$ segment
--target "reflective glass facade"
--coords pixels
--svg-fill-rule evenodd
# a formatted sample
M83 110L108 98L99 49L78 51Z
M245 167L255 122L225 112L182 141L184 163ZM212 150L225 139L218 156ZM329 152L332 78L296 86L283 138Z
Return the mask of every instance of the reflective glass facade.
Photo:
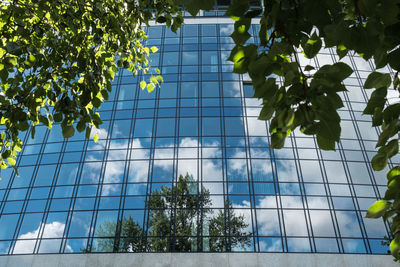
M375 200L383 197L386 181L384 172L374 173L369 163L374 153L378 130L371 128L371 117L361 115L369 95L361 86L374 66L356 56L347 56L342 60L357 70L345 82L349 92L343 92L346 106L339 111L342 118L342 140L335 151L322 151L317 148L315 138L294 131L281 150L270 149L268 123L257 120L261 103L253 97L253 90L247 76L232 74L232 65L226 59L234 45L229 36L234 28L232 24L215 24L199 20L198 24L185 24L176 35L163 26L153 26L148 29L148 46L158 46L160 51L152 56L152 67L160 68L165 82L161 88L149 93L141 90L138 83L143 79L142 75L135 77L122 69L113 82L113 92L100 111L104 123L98 133L100 137L96 143L79 134L67 140L62 138L60 128L50 131L43 127L37 127L35 139L26 134L24 147L18 161L19 177L9 170L2 171L0 185L0 254L112 252L193 251L307 252L387 254L387 248L381 244L387 234L387 226L380 220L364 219L366 211ZM300 57L302 64L318 67L322 64L338 62L338 58L332 49L323 49L314 62ZM250 42L258 42L258 25L252 25ZM399 164L399 156L393 158Z

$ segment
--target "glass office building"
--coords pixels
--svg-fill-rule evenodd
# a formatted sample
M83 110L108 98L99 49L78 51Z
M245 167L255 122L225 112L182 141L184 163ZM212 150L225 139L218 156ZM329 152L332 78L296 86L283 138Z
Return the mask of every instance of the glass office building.
M371 117L361 115L369 95L361 87L374 66L357 56L347 55L343 60L356 70L345 82L349 92L343 92L345 107L340 110L342 130L342 139L336 151L323 151L317 148L315 138L296 131L288 138L283 149L275 150L270 148L268 123L257 119L260 109L260 100L252 98L253 92L248 76L232 74L232 64L226 60L234 45L230 36L234 25L226 18L201 18L189 20L176 34L164 26L148 27L148 46L157 46L160 50L152 56L152 66L160 69L164 79L162 88L149 93L140 89L141 75L134 77L127 70L121 70L113 82L113 90L109 100L103 104L100 113L104 123L98 133L100 137L97 143L78 135L64 140L59 129L49 131L45 126L36 127L36 138L31 140L29 131L24 138L25 145L18 161L19 178L11 170L2 170L0 185L0 254L11 254L110 252L149 252L186 251L199 252L216 251L341 253L386 254L389 247L382 245L389 228L380 220L365 219L365 212L371 204L383 196L386 183L385 172L373 172L369 162L374 154L378 130L371 128ZM300 57L302 64L318 65L338 62L338 57L332 49L322 49L316 60L310 61ZM251 25L251 42L258 42L258 24ZM204 16L216 16L222 13L205 11ZM399 162L397 155L393 160Z

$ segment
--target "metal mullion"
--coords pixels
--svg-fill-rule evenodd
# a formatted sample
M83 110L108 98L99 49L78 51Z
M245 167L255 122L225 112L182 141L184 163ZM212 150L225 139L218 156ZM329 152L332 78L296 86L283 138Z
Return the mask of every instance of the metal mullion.
M51 203L52 203L55 189L57 187L56 184L58 179L60 168L64 154L65 153L60 153L56 167L52 184L51 183L49 194L47 199L45 208L44 213L45 213L42 222L43 225L46 225L48 217L50 211ZM37 250L39 250L43 235L43 228L39 233L38 241L36 242L34 251L35 251L37 246ZM66 146L66 142L63 142L61 149L61 151L65 151ZM62 246L63 238L60 244L59 253L62 252L61 248L63 247ZM84 148L81 154L81 159L82 161L82 156L85 152L86 148L85 150ZM84 147L87 146L86 143L86 139L84 142ZM65 227L64 230L65 232Z
M95 234L94 230L96 226L97 220L98 211L100 203L103 183L104 182L105 170L107 163L107 159L109 152L110 148L109 148L112 136L111 136L114 129L114 125L116 109L117 104L120 85L121 75L118 75L118 81L116 85L115 91L115 98L114 98L108 133L104 149L105 151L103 155L103 159L101 163L99 178L97 186L97 189L93 211L88 235L88 240L87 247L92 249L93 243L93 238Z
M113 252L118 252L122 226L124 213L124 207L126 196L126 190L129 172L130 163L130 159L132 152L131 148L133 141L133 133L136 120L136 112L137 102L134 102L131 117L131 122L132 122L128 138L127 151L125 158L125 162L124 169L123 178L121 186L121 193L119 206L117 218L117 227L114 241ZM119 89L118 92L118 96L116 96L116 103L122 102L125 100L118 100L119 94ZM118 88L120 89L122 76L120 76L121 78L118 79ZM135 93L139 92L138 87L138 83L136 83L136 88ZM120 222L120 226L118 230L118 222Z
M354 205L356 210L355 209L356 216L358 220L359 225L362 237L362 239L368 254L370 254L371 250L370 245L368 241L368 237L362 217L356 193L354 188L354 184L352 180L350 172L348 169L346 157L344 153L343 148L341 143L338 144L339 148L339 151L341 155L342 161L344 164L344 169L346 174L349 187L350 187L350 191L353 202Z
M279 219L281 233L282 247L283 252L288 252L288 247L286 231L286 227L284 221L285 221L283 213L282 203L280 191L280 186L279 188L280 183L277 172L277 166L275 154L275 150L271 148L270 147L270 151L272 166L273 174L275 178L274 181L275 181L276 197L277 208L278 216L278 221ZM268 139L270 145L271 143L271 134L268 130ZM270 121L268 121L267 125L269 130L269 127ZM280 80L278 82L282 83Z
M229 203L228 189L227 172L227 164L225 132L224 102L223 101L223 83L222 66L221 57L219 56L217 60L218 62L218 82L220 111L220 115L219 117L221 125L220 131L221 133L221 145L222 163L221 161L222 167L222 177L224 201L224 222L225 220L224 236L225 244L231 241L230 236L230 232L228 238L226 233L227 223L227 218L225 204L227 199ZM220 34L219 26L221 25L216 25L217 33L217 46L220 47L221 43L220 44L219 32ZM228 219L229 217L229 206L228 208ZM225 246L225 251L227 248Z
M196 232L196 252L203 251L203 237L202 239L203 225L202 216L203 212L203 208L204 207L200 206L199 200L203 193L202 189L203 187L202 166L201 161L202 163L202 152L200 136L201 136L201 122L200 124L201 116L201 106L202 102L201 98L202 94L201 95L202 85L201 83L202 69L199 67L202 66L202 55L203 49L202 44L203 46L202 39L202 27L198 25L198 37L199 35L198 44L198 51L201 53L198 53L198 60L199 64L197 66L198 73L197 78L197 85L198 89L196 98L197 98L197 151L197 179L196 183L197 187L197 206L198 208L196 216L197 227Z
M322 179L326 194L325 197L327 198L328 206L334 230L336 242L337 242L338 248L339 253L343 253L344 249L343 248L343 243L341 238L339 226L336 215L333 202L332 195L330 190L329 181L328 181L323 157L320 149L316 149L320 168L322 172ZM315 147L317 147L317 145L315 137L313 137L313 139Z
M360 208L358 204L358 200L355 192L354 185L351 178L351 174L348 168L346 157L342 145L340 141L339 146L341 148L339 151L341 156L341 160L344 165L348 183L351 190L351 195L355 208L356 215L358 220L363 240L367 253L371 253L371 248L368 239L368 237L362 217ZM355 130L357 140L362 150L363 157L364 159L364 163L367 163L368 161L364 152L365 148L362 141L363 140L361 135L355 115L354 116L354 111L352 107L351 102L346 92L342 92L347 102L352 123ZM375 192L377 197L377 188L375 188L370 172L367 166L367 170L370 176L371 184ZM379 195L379 190L378 193Z
M146 224L146 229L143 232L144 235L146 231L146 240L144 245L146 250L148 249L147 245L148 233L149 224L150 210L150 206L147 204L149 203L151 199L152 189L152 180L154 165L154 155L155 145L156 121L155 123L156 119L154 116L152 131L151 145L150 146L149 161L148 180L145 199L146 201L146 210L144 215L144 219L146 218L146 211L147 213L147 219L146 223L144 221L144 224ZM154 109L154 113L156 112Z
M36 180L38 169L39 168L35 168L32 173L32 177L29 184L21 210L18 220L16 224L17 226L14 232L14 234L10 243L9 250L13 255L13 253L18 236L19 232L21 229L22 224L26 214L26 211L33 186ZM46 132L44 136L43 141L41 144L35 166L40 166L39 164L42 158L45 145L48 135L49 130L46 130ZM33 255L35 253L36 245L38 237L34 238L36 240L33 252L32 251ZM44 211L42 217L39 227L39 231L42 224L44 213ZM11 189L12 183L11 185L10 183L10 191ZM15 179L15 174L14 177L13 182ZM41 213L43 212L39 212L37 213Z
M151 140L149 158L148 180L145 199L146 203L144 214L143 226L146 225L146 228L143 227L143 239L145 236L144 248L146 252L148 248L148 240L149 236L148 233L150 213L150 208L148 204L151 200L152 188L153 178L152 180L154 165L154 156L156 145L156 141L157 123L156 123L158 112L158 107L155 105L153 116L153 123ZM161 34L161 42L165 40L165 31L163 26ZM160 54L159 62L163 61L163 53ZM147 213L147 221L145 220ZM162 49L165 47L161 45ZM137 100L140 101L140 99Z
M340 240L340 242L339 253L342 248L342 252L344 253L344 250L343 239L340 232L341 229L340 229L337 218L336 211L341 211L334 208L333 198L332 200L333 211L335 220L336 224L337 222L338 233ZM339 147L339 154L341 158L340 161L343 165L345 172L346 177L347 179L348 175L346 172L345 165L344 167L345 162L343 161L343 157ZM329 55L331 56L333 62L336 62L336 59L330 50L329 53L330 51ZM316 63L319 68L319 63L317 58L316 60ZM324 173L326 172L325 165L324 167ZM346 100L346 94L343 94L345 98ZM353 197L352 195L351 196L354 203ZM348 182L348 186L350 187L350 185ZM328 185L330 184L328 181ZM352 194L352 192L350 193ZM330 188L329 189L330 191Z
M181 104L180 106L181 96L182 69L183 51L183 31L184 33L183 27L180 32L180 37L181 42L179 42L178 55L179 55L178 60L177 90L177 101L175 117L176 121L175 122L174 149L173 160L173 172L174 176L171 182L171 199L170 224L169 247L169 251L175 251L176 237L176 220L177 204L177 200L178 196L175 194L173 189L175 184L177 189L178 175L179 148L179 136L180 116L180 112Z
M276 196L275 194L276 199L278 220L280 225L281 236L282 246L282 250L283 252L287 252L288 248L286 230L285 221L283 213L282 203L280 191L280 186L279 188L280 183L278 179L277 170L277 166L276 161L275 152L273 149L269 149L271 150L271 158L274 181L275 181L274 184L276 192Z
M79 163L74 185L73 191L70 198L71 199L65 225L63 236L63 240L60 249L62 253L65 249L67 239L68 241L69 230L73 214L74 214L74 210L73 209L75 205L80 181L82 172L83 170L83 166L87 148L86 149L83 153L82 153L80 162Z
M136 88L135 92L133 108L132 113L132 123L130 133L130 135L128 139L128 151L127 155L126 160L127 167L125 167L124 182L123 180L120 203L120 208L118 218L120 219L121 223L121 227L119 232L119 236L121 236L122 226L123 219L125 215L125 205L127 188L130 168L132 152L133 149L132 149L134 137L134 128L135 130L138 103L139 95L139 88L138 83L135 84ZM115 246L114 244L114 248L115 250Z
M304 214L305 218L309 241L311 252L315 252L316 251L316 247L313 230L311 219L310 212L306 195L305 191L304 182L301 169L299 153L298 152L298 147L297 145L295 136L290 136L290 140L291 139L294 152L294 160L299 183L300 192L302 201L303 209Z
M0 219L3 214L4 208L7 201L7 199L11 189L11 187L15 178L16 174L15 172L11 171L9 180L7 185L3 190L5 191L2 199L0 202ZM28 132L25 135L25 136L22 141L24 145L22 146L22 150L16 160L17 160L17 162L16 166L19 166L20 162L21 162L23 153L25 150L25 144L28 140L30 131L26 131ZM0 175L1 173L1 168L0 170ZM2 181L0 181L0 182L4 182Z
M242 89L241 92L242 93L241 98L243 110L243 124L245 128L245 141L246 161L248 177L249 194L250 202L251 219L253 235L253 243L254 247L253 250L254 252L259 251L258 226L256 218L255 199L255 195L253 175L251 161L250 145L250 141L248 123L247 109L246 100L244 94L243 82L244 81L240 80L240 84ZM256 243L256 238L257 240L257 246Z
M337 237L337 239L339 247L339 253L344 252L344 248L342 239L338 222L336 212L336 208L335 210L334 205L332 197L330 190L330 184L327 178L326 171L324 163L324 159L320 164L321 165L322 163L323 170L323 174L325 174L327 182L324 189L328 189L330 197L327 199L329 199L328 204L329 208L332 204L332 210L330 210L331 215L335 223L334 222L334 226L335 234L339 237L339 241ZM336 59L330 50L329 51L329 55L330 55L333 62L336 62ZM317 67L320 68L319 62L317 58L315 58L315 62ZM314 136L314 144L318 145L317 144L316 141Z

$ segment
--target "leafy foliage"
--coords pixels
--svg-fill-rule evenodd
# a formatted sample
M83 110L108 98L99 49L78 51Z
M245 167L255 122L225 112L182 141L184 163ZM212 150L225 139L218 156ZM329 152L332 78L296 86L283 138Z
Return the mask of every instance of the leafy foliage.
M315 71L312 66L302 67L297 54L302 52L306 58L313 59L323 46L335 48L340 59L349 53L356 53L366 60L373 60L378 69L388 65L396 72L393 81L394 90L399 90L400 52L400 4L397 0L377 1L366 1L358 0L340 1L324 0L320 1L306 0L277 0L264 1L260 23L260 45L246 44L246 35L248 27L236 27L231 36L236 45L232 50L229 60L234 63L234 73L248 73L252 80L254 88L254 96L263 100L263 106L259 119L270 120L271 146L275 148L282 148L286 138L297 126L305 135L315 135L320 149L333 150L341 135L340 118L337 110L344 105L339 93L348 89L341 83L354 72L346 63L340 62L324 65ZM387 105L387 92L392 83L392 75L375 71L368 76L364 85L364 89L374 89L363 114L372 115L372 126L379 126L381 130L377 144L378 151L371 161L372 168L377 171L384 169L391 158L398 153L398 144L400 103ZM392 241L391 248L394 258L400 259L399 249L400 231L400 183L397 175L393 176L400 166L396 166L389 173L388 189L384 198L373 204L367 214L369 218L383 217L391 226ZM234 1L225 14L240 24L256 16L256 12L249 10L248 1ZM281 77L283 84L277 83L277 77Z
M132 1L134 0L72 1L65 0L47 1L16 0L0 2L0 123L3 127L0 136L1 162L0 167L6 168L10 165L14 165L17 152L21 150L22 142L18 137L20 132L25 131L31 126L31 136L35 135L35 126L41 123L51 129L54 123L61 123L63 137L68 138L74 135L76 131L81 132L86 131L86 138L90 136L91 129L102 124L101 118L96 111L108 97L111 90L111 83L119 67L123 67L135 74L139 71L150 74L149 57L150 53L155 53L158 49L154 47L149 48L144 46L146 36L142 26L152 19L161 20L175 30L182 24L182 16L178 6L171 0L150 1L146 0ZM162 82L161 76L151 76L149 83L144 82L149 92Z
M131 217L125 218L117 223L108 221L99 226L96 231L96 236L113 238L99 239L96 246L91 250L106 252L118 251L123 252L158 251L174 251L178 252L191 251L230 251L236 247L244 248L250 244L251 234L246 232L247 225L244 220L244 216L235 214L229 201L225 202L225 210L219 210L215 216L211 208L212 202L210 198L209 191L204 188L199 188L190 175L186 173L186 177L179 176L177 184L171 188L164 185L160 190L153 191L147 204L149 211L149 217L147 237L147 242L144 242L144 231L138 223L134 222Z

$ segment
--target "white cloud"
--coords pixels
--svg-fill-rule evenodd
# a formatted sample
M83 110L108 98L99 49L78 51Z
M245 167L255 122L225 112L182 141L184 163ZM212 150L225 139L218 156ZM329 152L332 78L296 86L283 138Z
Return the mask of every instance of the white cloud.
M271 245L266 244L268 243L264 241L259 241L260 249L260 251L274 252L278 252L282 251L282 243L280 239L278 239L274 241L273 242Z
M225 25L221 25L220 27L220 31L221 35L226 36L230 36L228 35L232 34L233 30L233 25L231 24L227 24Z
M57 221L48 224L42 225L35 230L19 235L18 239L34 239L38 236L40 228L44 227L43 238L55 238L62 237L65 229L65 224ZM36 240L18 240L15 245L13 254L18 254L33 253L34 245L35 247ZM54 247L54 242L46 242L46 240L42 240L40 247L40 251L45 252L57 252L60 247ZM67 245L65 249L66 252L72 252L72 248Z

